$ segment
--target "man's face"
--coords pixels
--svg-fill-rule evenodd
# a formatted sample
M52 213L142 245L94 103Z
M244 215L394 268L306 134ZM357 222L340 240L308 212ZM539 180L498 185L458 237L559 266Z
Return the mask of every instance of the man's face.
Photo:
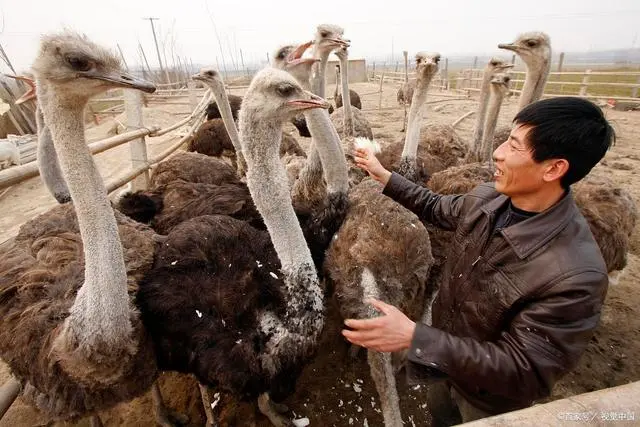
M531 126L519 125L512 130L508 139L499 146L493 153L496 171L494 173L495 187L497 191L510 197L527 195L535 193L543 186L545 182L543 178L547 166L545 162L537 163L534 161L527 137Z

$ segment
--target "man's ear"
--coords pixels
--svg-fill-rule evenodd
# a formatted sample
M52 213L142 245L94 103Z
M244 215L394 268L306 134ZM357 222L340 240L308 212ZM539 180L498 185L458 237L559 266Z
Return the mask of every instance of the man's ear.
M545 162L546 164L544 171L543 178L544 182L550 182L555 180L559 180L568 172L569 166L569 162L565 159L550 159Z

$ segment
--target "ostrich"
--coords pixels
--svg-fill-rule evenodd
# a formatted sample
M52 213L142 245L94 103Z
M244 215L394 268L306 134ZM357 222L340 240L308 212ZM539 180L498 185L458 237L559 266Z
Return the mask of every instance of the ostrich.
M343 103L343 97L341 91L339 91L339 86L341 79L340 65L336 65L335 69L336 71L336 84L334 92L334 97L336 108L342 107ZM353 90L349 89L349 95L350 103L352 106L361 110L362 106L361 100L357 92Z
M29 90L15 102L21 104L32 99L36 101L36 109L35 113L38 136L37 159L40 175L46 187L54 198L60 203L65 203L70 201L71 199L66 182L62 174L51 136L49 129L45 124L41 108L38 104L37 100L35 83L32 78L25 76L9 76L24 82L29 86Z
M509 64L498 58L491 58L485 67L483 74L483 78L481 86L478 109L476 115L476 120L470 146L470 159L477 161L481 161L488 158L483 153L482 148L484 129L484 124L486 116L486 112L492 79L495 73L497 73L512 68L514 64Z
M313 56L319 60L319 62L314 69L311 78L311 91L325 99L326 70L330 53L335 49L348 45L348 41L342 38L344 31L341 27L329 24L322 24L317 27L314 41L312 43L314 47L313 52ZM308 130L304 116L298 114L293 121L301 136L307 137L311 136ZM311 155L315 156L313 145L311 148ZM333 107L330 107L329 113L333 113Z
M503 73L498 73L491 78L490 85L490 100L488 104L488 111L483 129L483 139L480 151L483 160L488 160L491 171L493 168L493 158L492 154L494 149L493 146L494 134L503 100L509 91L510 76Z
M544 90L550 71L552 50L549 36L542 32L529 32L519 35L514 42L498 45L499 48L509 50L515 52L525 63L527 70L525 80L521 92L517 109L519 111L529 104L538 100L542 97ZM501 129L496 132L493 143L494 148L496 148L509 137L511 128L507 127Z
M482 137L482 131L488 99L490 81L495 73L509 68L512 66L497 58L492 58L488 63L485 70L479 103L476 123L470 149L456 134L453 126L441 125L431 125L421 128L420 119L423 115L422 109L426 98L428 87L437 70L438 54L431 55L423 53L419 53L416 58L416 70L417 78L413 101L410 108L404 147L400 154L402 144L393 144L383 151L380 157L380 162L386 167L399 172L413 181L424 183L430 179L430 174L447 169L472 153L475 146L481 147ZM416 161L410 160L411 153L415 153ZM429 67L424 67L425 61L429 61ZM413 102L420 103L414 106Z
M303 90L293 77L280 70L268 68L255 75L244 98L239 120L242 149L248 165L246 179L251 195L265 222L268 232L256 230L247 223L223 216L203 216L182 223L171 232L156 259L154 268L142 282L137 300L143 319L157 346L160 368L193 373L202 384L216 387L245 399L258 397L259 409L277 426L291 425L274 408L271 401L291 392L303 364L314 352L324 324L323 294L310 252L292 206L284 168L278 156L282 124L295 114L311 108L328 108L328 102Z
M237 165L238 173L243 177L245 168L242 155L238 156L239 143L237 129L235 125L235 117L220 74L214 69L203 69L191 79L202 81L210 88L216 99L216 110L222 115L222 119L215 118L202 124L187 147L187 151L200 153L216 157L224 155L232 159L233 163ZM304 152L292 136L287 136L281 147L281 156L290 153L296 154Z
M331 120L338 131L343 131L343 135L350 137L363 137L372 140L373 136L370 125L364 114L358 109L353 109L350 102L336 109L331 115ZM348 51L345 45L334 52L339 59L341 67L343 68L341 83L342 87L343 97L349 96L348 81Z
M395 144L380 153L379 160L387 169L395 170L414 182L426 181L427 176L426 171L441 170L438 160L419 145L420 139L421 118L427 95L428 87L433 77L437 73L440 55L423 52L417 52L416 57L416 87L410 109L405 141L401 156L398 152L401 145ZM420 165L417 164L420 158Z
M237 95L229 94L227 95L234 122L238 119L238 112L241 107L242 97ZM206 112L207 116L207 120L210 120L223 117L220 111L218 105L216 101L210 103L207 107Z
M527 32L517 37L513 43L499 44L499 48L512 51L519 55L526 65L527 71L525 80L520 97L518 107L518 111L533 102L541 98L548 78L551 64L551 48L550 39L548 35L542 32Z
M220 75L215 70L207 69L203 69L199 73L192 76L192 80L201 81L210 88L213 94L220 112L222 119L215 119L207 121L199 128L194 137L189 143L187 151L194 151L213 156L220 156L225 149L232 151L233 153L232 157L237 165L238 172L240 176L244 176L246 169L246 165L241 153L239 139L228 97L225 90L224 83Z
M350 208L342 225L327 251L324 267L325 273L335 289L335 298L343 318L370 318L378 315L365 301L369 298L376 298L399 307L415 320L423 315L425 298L429 298L432 290L425 288L433 260L428 232L415 215L382 194L380 186L371 179L365 179L349 192ZM368 363L380 398L385 426L403 426L391 355L368 350Z
M33 68L37 83L38 98L46 126L51 134L61 169L73 202L58 206L23 225L14 241L3 249L0 259L0 355L23 386L23 395L53 419L72 419L91 414L99 422L95 413L142 394L153 387L155 398L160 391L153 385L158 373L153 346L132 303L136 293L138 281L152 265L155 246L151 230L125 218L112 210L101 178L84 140L84 109L90 97L112 88L132 88L153 93L155 86L122 72L118 57L83 36L70 32L44 36ZM170 425L166 418L160 423Z

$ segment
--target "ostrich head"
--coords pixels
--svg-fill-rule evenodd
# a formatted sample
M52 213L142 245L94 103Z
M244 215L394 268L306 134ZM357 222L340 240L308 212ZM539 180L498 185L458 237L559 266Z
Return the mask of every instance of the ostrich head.
M32 67L37 80L46 80L56 86L61 96L74 102L81 100L87 100L92 96L113 88L125 88L136 89L151 93L155 91L155 87L152 83L142 80L123 72L119 58L112 52L90 41L86 36L67 31L60 33L49 35L43 37L39 53Z
M329 108L329 102L305 90L301 86L289 73L273 68L267 68L260 71L254 78L245 96L245 102L242 108L247 112L251 111L260 112L260 121L271 121L275 123L283 123L302 111L314 108Z
M200 81L211 88L214 93L215 99L222 99L225 95L225 86L221 76L219 72L212 68L203 68L197 73L191 76L192 80Z
M425 80L430 81L437 72L439 68L439 62L442 56L438 53L419 52L415 55L416 67L416 73L418 81Z
M340 60L345 61L348 59L348 45L344 45L334 51L335 54Z
M528 66L533 66L544 63L549 61L551 54L551 48L550 39L548 35L542 32L527 32L519 36L513 43L499 44L498 47L502 49L510 50L518 54Z
M489 61L485 69L487 71L491 74L503 71L512 68L514 65L507 62L500 58L493 57Z
M328 55L332 51L338 48L344 47L348 47L350 41L342 37L344 33L344 29L340 26L329 24L322 24L317 27L317 29L314 42L316 51L320 53L324 52Z
M491 82L492 87L496 88L504 95L508 94L509 89L509 85L511 77L505 73L497 73L492 77Z
M295 77L297 81L303 85L308 85L309 80L311 73L312 67L319 59L311 57L303 58L302 57L306 51L314 42L310 41L297 46L295 45L286 45L279 48L274 54L274 67L286 71Z

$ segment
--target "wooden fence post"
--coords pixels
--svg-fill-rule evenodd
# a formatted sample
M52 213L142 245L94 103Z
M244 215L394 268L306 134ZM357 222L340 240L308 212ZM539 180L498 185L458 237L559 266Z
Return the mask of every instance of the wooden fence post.
M187 84L188 92L189 105L192 112L194 111L198 104L197 96L195 91L196 89L196 84L192 80L188 80Z
M380 85L379 89L380 93L379 98L379 110L381 110L382 99L383 91L383 83L385 75L385 71L383 70L380 80Z
M476 69L477 67L478 58L476 55L474 58L473 67L471 68Z
M448 58L445 58L444 65L443 74L444 78L442 88L444 90L448 90L449 88L448 68Z
M143 128L142 103L142 95L140 91L124 89L124 94L126 118L128 131ZM129 142L131 157L132 168L135 169L147 163L147 154L145 138L141 137ZM148 170L131 181L131 191L136 191L148 188L149 182L149 173Z
M592 70L588 69L587 69L584 74L580 88L579 95L583 97L587 95L587 90L590 77L590 74Z
M557 68L557 72L562 72L564 60L565 54L564 52L561 52L559 58L558 66Z
M638 94L639 90L638 86L637 86L632 89L632 95L630 95L634 98L638 97ZM636 81L637 84L640 84L640 77L639 75Z

